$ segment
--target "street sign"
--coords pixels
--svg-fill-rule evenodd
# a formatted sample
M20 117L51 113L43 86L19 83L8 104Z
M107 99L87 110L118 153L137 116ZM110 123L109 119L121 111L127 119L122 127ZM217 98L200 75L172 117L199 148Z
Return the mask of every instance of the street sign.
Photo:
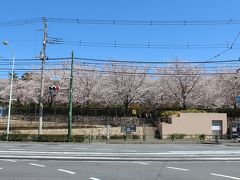
M135 115L137 114L137 111L136 110L132 110L132 114Z
M129 125L122 125L121 128L121 132L131 133L132 132L136 132L136 125L135 124L131 124Z
M56 75L52 77L49 79L55 81L60 81L61 79L61 77Z
M240 96L237 96L236 99L236 104L239 108L240 106Z

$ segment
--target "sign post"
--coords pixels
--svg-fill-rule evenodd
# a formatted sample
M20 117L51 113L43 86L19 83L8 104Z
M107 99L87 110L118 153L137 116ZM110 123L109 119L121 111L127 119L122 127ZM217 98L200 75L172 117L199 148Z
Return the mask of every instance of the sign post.
M236 99L236 106L239 107L240 107L240 96L237 96Z

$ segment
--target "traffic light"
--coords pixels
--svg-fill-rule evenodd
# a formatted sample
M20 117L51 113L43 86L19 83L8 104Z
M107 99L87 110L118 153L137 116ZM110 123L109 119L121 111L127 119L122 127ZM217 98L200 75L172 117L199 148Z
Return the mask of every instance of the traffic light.
M51 95L56 96L56 94L60 91L60 87L58 84L57 86L53 85L51 86L49 86L49 95L51 96L53 96Z
M59 85L57 86L56 87L56 92L58 93L60 90L61 89Z
M49 86L49 90L51 91L55 91L56 90L56 86Z

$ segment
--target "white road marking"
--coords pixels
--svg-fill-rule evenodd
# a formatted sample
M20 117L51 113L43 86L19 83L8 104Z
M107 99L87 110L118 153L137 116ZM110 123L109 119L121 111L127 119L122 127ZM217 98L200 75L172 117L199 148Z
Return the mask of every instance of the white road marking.
M3 147L12 148L17 146L1 146Z
M166 168L171 169L184 171L188 171L188 169L179 168L175 167L170 167L170 166Z
M18 162L16 160L8 159L0 159L0 161L15 162Z
M58 169L58 171L67 172L65 173L73 174L77 174L74 172L62 169Z
M216 176L227 178L231 179L240 180L240 178L231 176L224 175L220 174L210 173L211 175Z
M9 149L12 151L23 151L25 149Z
M29 165L41 167L47 167L45 165L37 164L33 163L29 163Z
M231 155L232 154L239 154L240 152L239 150L232 150L228 151L224 150L214 151L206 150L204 151L168 151L169 154L184 155L184 154L191 155L207 155L211 154L218 155L225 154L223 155L227 154Z
M149 165L149 163L141 162L131 162L133 163L143 165Z
M98 148L100 149L95 149L97 150L104 151L108 151L113 149L111 148Z
M124 152L138 152L135 150L121 150Z
M233 151L235 150L229 151L189 151L183 152L179 151L173 152L136 152L130 153L132 152L121 152L123 153L115 152L78 152L60 151L20 151L6 151L2 150L0 153L7 154L19 153L20 154L29 154L33 153L38 154L62 154L67 155L65 154L73 155L71 154L77 155L75 154L84 155L123 155L121 154L128 155L169 155L192 155L199 155L212 156L213 154L216 155L221 156L232 155L238 156L240 153L240 151L239 150ZM127 151L131 151L129 150L124 150Z
M25 162L33 162L34 161L35 162L39 160L29 159L22 159L18 161Z
M72 149L79 150L85 150L89 148L74 148Z
M94 177L90 177L89 180L101 180L99 179Z

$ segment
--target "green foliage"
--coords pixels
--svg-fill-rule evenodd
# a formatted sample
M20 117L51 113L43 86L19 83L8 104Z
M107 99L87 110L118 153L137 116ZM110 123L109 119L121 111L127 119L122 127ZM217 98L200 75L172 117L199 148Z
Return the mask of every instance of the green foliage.
M32 80L33 73L31 72L28 72L24 73L21 77L21 79L25 81L29 81Z
M207 112L203 110L193 109L185 109L187 110L173 111L165 111L160 114L162 118L163 117L166 118L170 116L178 116L179 118L181 112L182 113L205 113Z
M187 109L185 110L181 110L180 113L205 113L207 112L203 110L193 109Z
M199 134L199 139L201 142L205 142L204 141L206 137L206 135L205 134L201 134L200 136Z
M125 139L127 137L124 135L114 135L109 137L111 138L109 139Z
M137 135L132 135L132 139L139 139L141 138Z
M154 138L159 139L161 139L160 131L158 130L159 129L155 130Z
M36 135L22 134L9 134L8 139L10 141L32 141L36 139Z
M187 135L185 134L170 134L168 138L172 140L172 141L176 139L185 139L183 138Z
M67 142L67 136L65 135L41 135L38 137L38 141L41 142Z
M75 135L73 136L72 137L72 142L83 142L85 138L85 136L83 135Z
M40 135L24 134L9 134L8 139L8 141L30 141L47 142L67 142L68 140L67 135ZM72 142L83 142L84 140L84 136L82 135L73 135L71 139ZM6 139L6 134L0 136L0 141L5 141Z
M167 118L167 117L175 115L175 116L179 116L180 114L180 112L178 111L166 111L161 113L161 117Z
M173 141L175 140L175 135L173 134L171 134L169 138Z

